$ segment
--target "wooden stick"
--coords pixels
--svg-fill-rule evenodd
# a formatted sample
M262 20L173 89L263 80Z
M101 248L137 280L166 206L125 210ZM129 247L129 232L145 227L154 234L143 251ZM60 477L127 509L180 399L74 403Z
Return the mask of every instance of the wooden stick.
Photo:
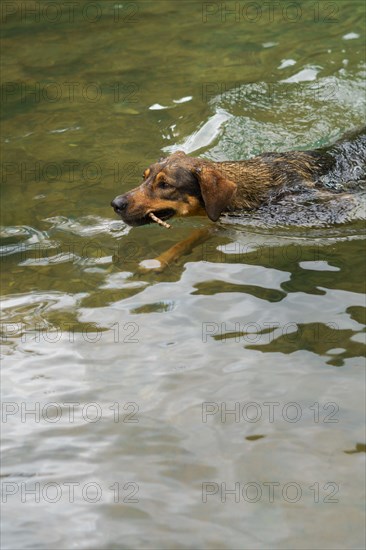
M157 217L156 215L151 212L148 214L151 219L156 223L168 229L171 228L171 225Z

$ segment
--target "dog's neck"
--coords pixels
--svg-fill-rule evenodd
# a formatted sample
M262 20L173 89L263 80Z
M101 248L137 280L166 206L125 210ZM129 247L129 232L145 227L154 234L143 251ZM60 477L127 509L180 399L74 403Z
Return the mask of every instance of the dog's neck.
M228 206L227 211L245 208L251 209L256 208L261 204L291 188L293 189L304 184L308 187L314 187L320 176L328 171L334 161L330 156L315 152L287 152L286 154L276 153L270 153L261 155L248 160L238 161L210 162L209 164L219 171L223 176L237 185L237 190Z

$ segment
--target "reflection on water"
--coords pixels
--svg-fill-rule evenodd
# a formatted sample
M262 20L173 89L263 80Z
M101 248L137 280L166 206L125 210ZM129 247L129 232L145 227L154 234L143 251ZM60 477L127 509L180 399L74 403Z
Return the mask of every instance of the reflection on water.
M208 240L159 273L139 270L140 261L155 257L210 221L196 218L173 220L170 232L156 225L130 229L114 216L109 200L140 182L143 169L162 155L179 148L215 160L247 158L265 151L314 148L329 145L349 130L363 125L365 64L362 46L364 7L360 2L314 3L274 6L273 19L263 7L257 17L253 3L238 3L239 16L223 15L220 3L104 2L93 8L82 0L76 7L73 21L62 4L41 10L37 19L19 0L6 5L3 15L2 164L3 205L1 240L2 269L3 513L4 548L23 548L364 548L362 490L364 483L364 355L365 351L364 248L364 190L357 188L348 202L318 203L301 196L239 217L223 217Z

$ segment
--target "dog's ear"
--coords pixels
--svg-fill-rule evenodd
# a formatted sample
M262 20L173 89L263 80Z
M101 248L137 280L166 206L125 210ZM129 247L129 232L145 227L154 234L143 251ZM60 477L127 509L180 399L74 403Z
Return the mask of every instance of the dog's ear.
M203 166L195 169L194 171L199 183L202 197L208 217L213 221L217 221L223 211L229 203L237 189L237 185L223 174L218 169L208 166Z

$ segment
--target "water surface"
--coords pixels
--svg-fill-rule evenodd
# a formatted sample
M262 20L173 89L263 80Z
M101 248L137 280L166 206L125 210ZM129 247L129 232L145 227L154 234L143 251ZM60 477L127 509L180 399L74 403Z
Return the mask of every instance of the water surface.
M261 215L221 219L212 238L160 274L138 272L139 262L156 256L210 221L198 218L174 221L170 232L155 225L131 229L115 217L109 200L139 183L143 169L162 155L178 149L217 160L247 158L260 152L312 148L329 144L365 120L364 4L358 1L280 3L273 10L258 3L226 3L236 14L225 13L220 3L146 1L92 3L80 0L72 13L60 2L59 11L40 2L35 13L24 11L24 2L10 2L3 15L2 37L2 320L4 335L2 374L3 402L3 546L10 549L231 548L364 548L364 379L365 274L364 215L361 192L357 209L339 223L317 223L317 209L307 224L265 223Z

